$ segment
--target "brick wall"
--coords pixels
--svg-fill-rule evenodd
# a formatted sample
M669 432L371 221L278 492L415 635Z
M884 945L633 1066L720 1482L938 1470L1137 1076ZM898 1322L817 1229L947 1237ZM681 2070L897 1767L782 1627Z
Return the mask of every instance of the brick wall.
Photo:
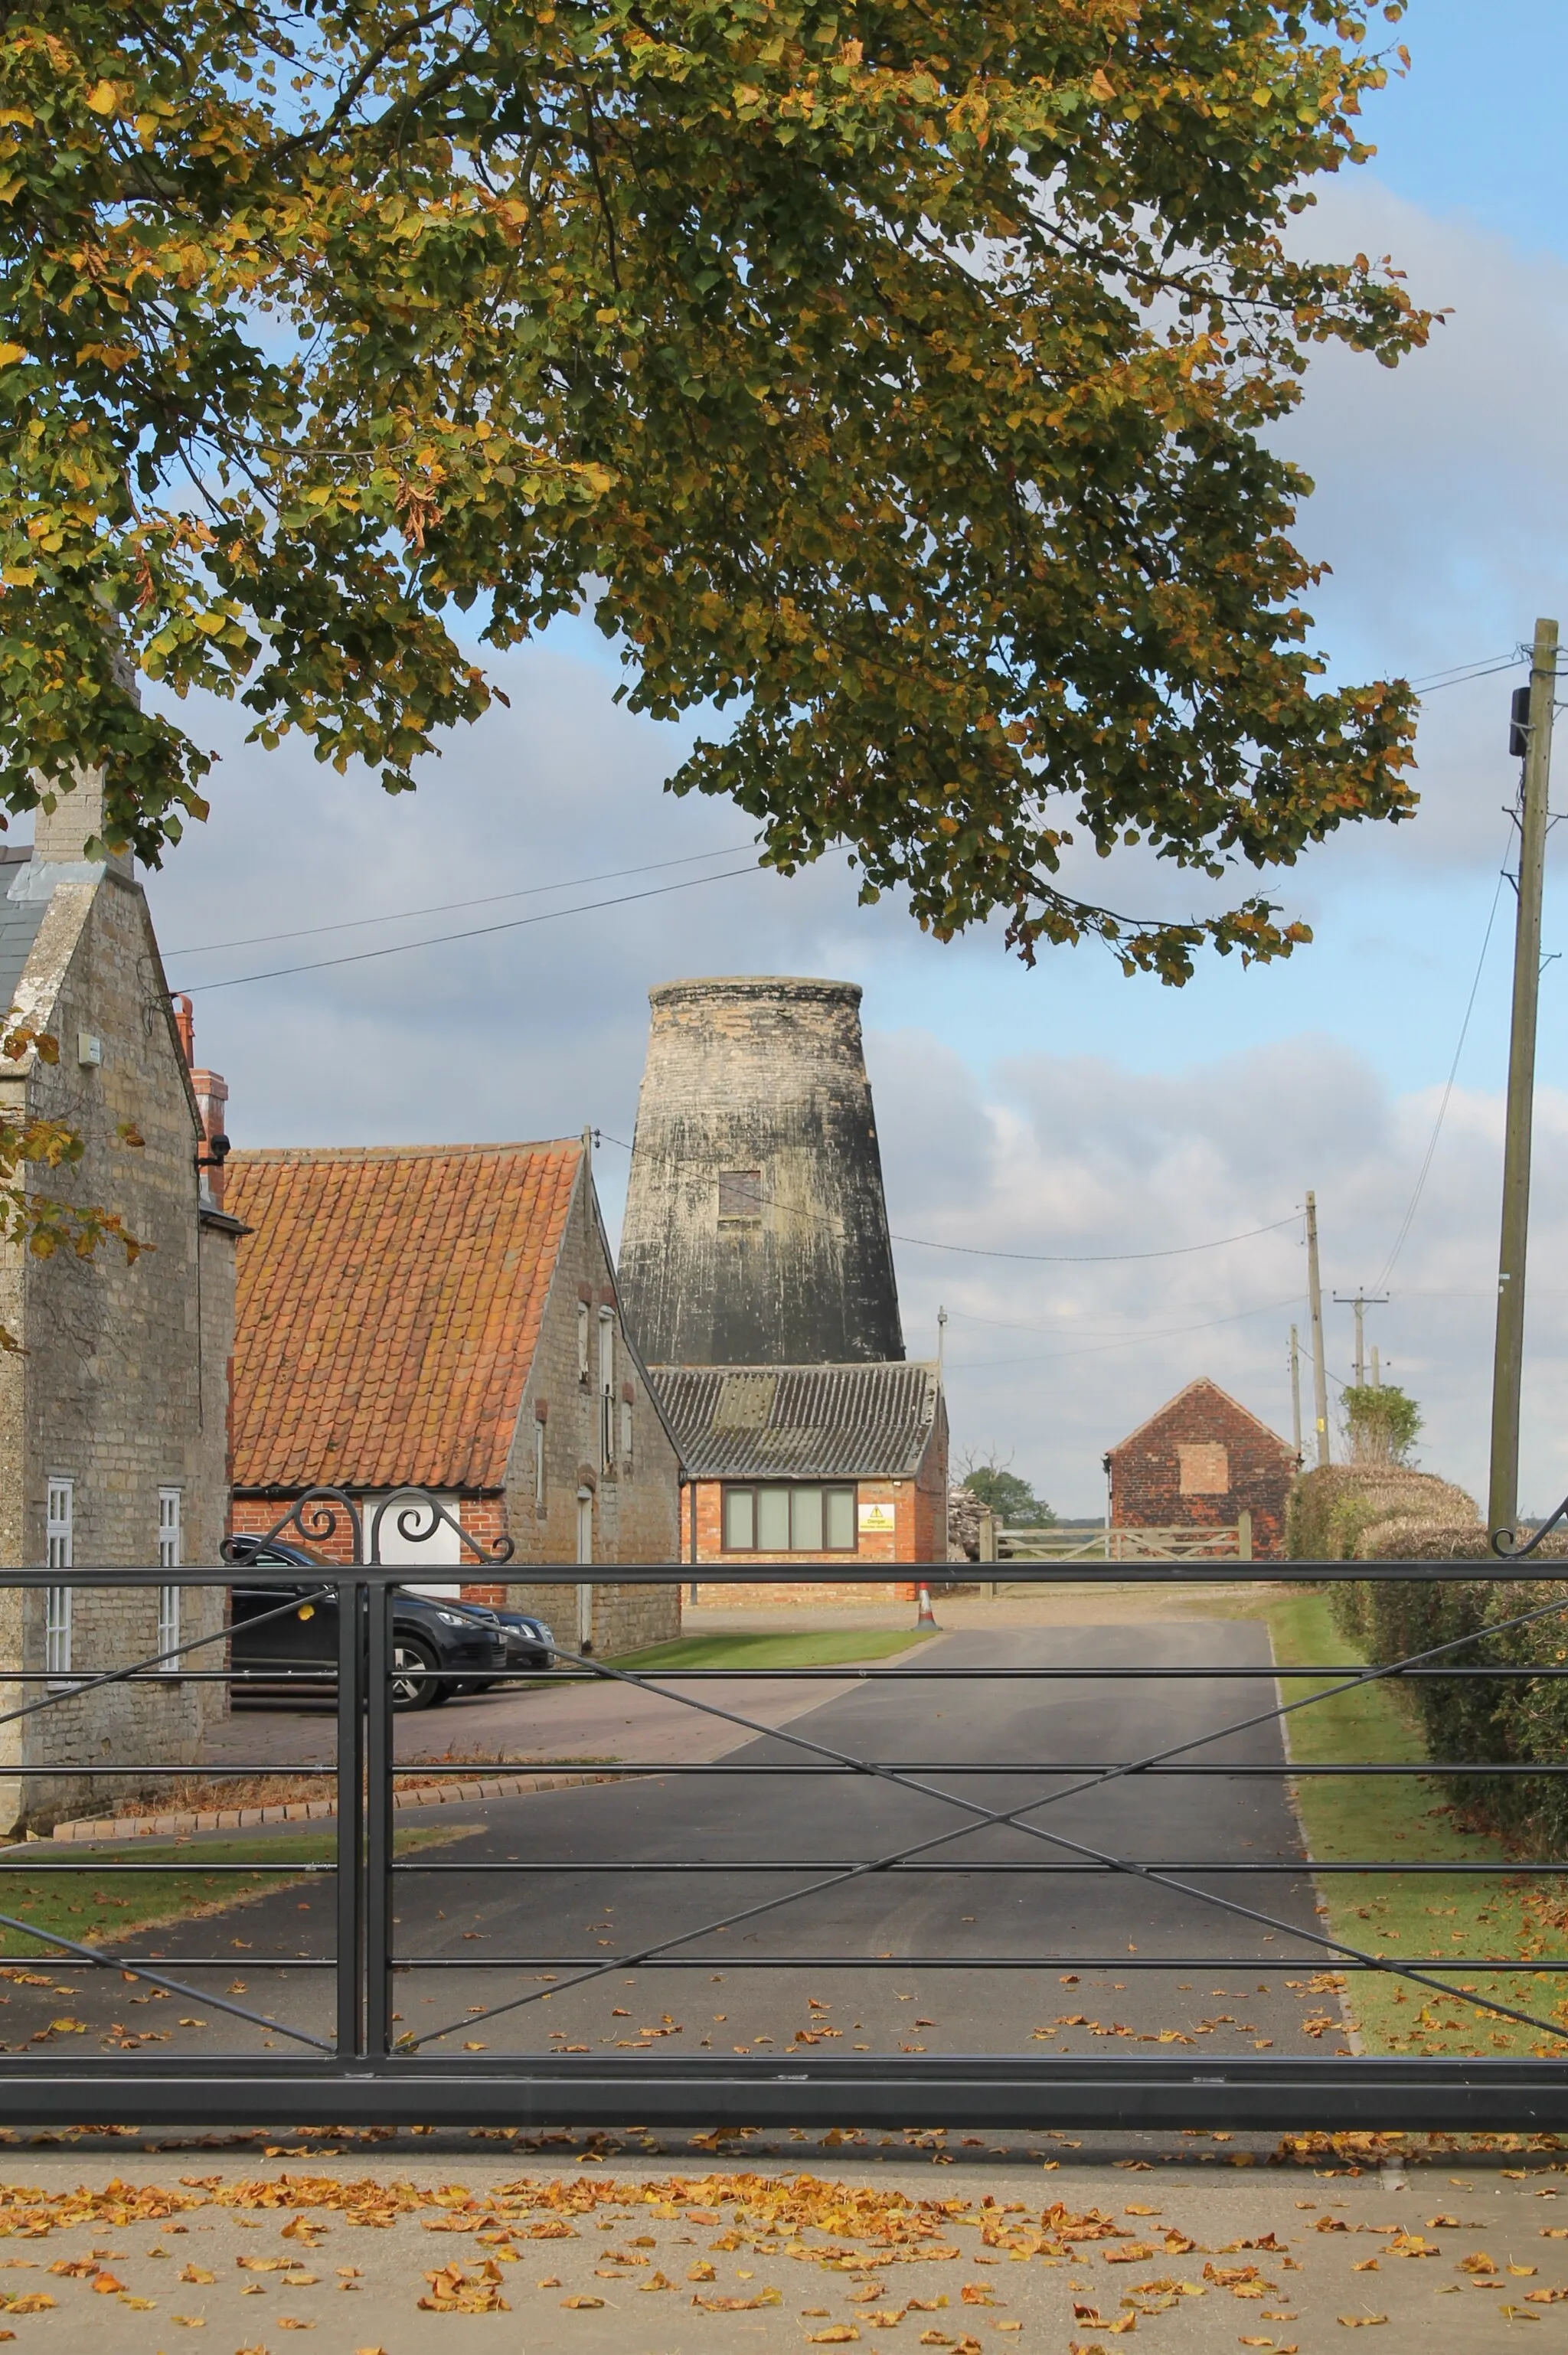
M0 1252L0 1316L26 1351L0 1359L0 1563L40 1563L45 1558L46 1485L52 1476L71 1481L75 1565L152 1566L156 1561L159 1487L181 1491L184 1561L215 1563L227 1507L227 1380L233 1316L233 1239L197 1223L197 1118L178 1037L158 994L162 970L144 898L123 860L98 872L80 862L83 832L97 824L97 794L80 787L40 830L40 846L68 868L49 897L18 991L18 1007L59 1040L57 1065L29 1057L0 1077L0 1110L12 1118L34 1114L66 1121L85 1141L80 1163L48 1175L47 1188L60 1198L112 1208L147 1249L132 1264L112 1245L87 1261ZM119 1757L190 1764L224 1701L223 1690L171 1678L66 1699L21 1725L0 1729L0 1827L42 1823L127 1788L87 1771ZM151 1587L122 1593L79 1591L73 1607L72 1668L118 1667L156 1649L157 1591ZM0 1667L43 1668L43 1596L0 1596ZM221 1625L222 1590L184 1590L182 1635ZM80 1770L59 1779L5 1777L6 1764L48 1764ZM79 1032L101 1040L101 1064L80 1062ZM144 1141L133 1146L118 1132L124 1123ZM217 1648L195 1665L218 1664Z
M1109 1455L1112 1527L1207 1526L1234 1524L1243 1509L1252 1514L1253 1556L1264 1559L1282 1554L1285 1499L1296 1471L1296 1459L1286 1444L1211 1382L1201 1380L1189 1386Z
M750 1586L710 1578L709 1565L745 1565L756 1559L753 1554L727 1552L722 1545L721 1482L699 1481L687 1490L683 1514L682 1561L691 1561L690 1499L696 1496L699 1604L710 1607L827 1606L913 1599L915 1587L909 1580L879 1583L855 1578L857 1566L872 1563L897 1565L915 1561L923 1507L913 1481L863 1480L857 1484L858 1505L891 1505L895 1526L891 1533L869 1531L859 1535L855 1554L822 1553L792 1555L789 1560L832 1565L844 1572L839 1582L806 1586L786 1580Z

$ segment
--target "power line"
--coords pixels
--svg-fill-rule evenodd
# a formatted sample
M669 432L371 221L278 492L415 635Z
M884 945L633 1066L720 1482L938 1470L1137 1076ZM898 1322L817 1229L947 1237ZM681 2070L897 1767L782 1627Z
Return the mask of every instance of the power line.
M415 909L262 935L242 936L211 943L178 946L164 952L168 956L205 954L247 945L258 945L392 922L546 894L551 891L587 887L601 881L665 870L677 866L739 854L751 848L751 845L731 845L706 852L528 887L448 903L437 903Z
M567 908L544 911L482 927L467 928L451 933L240 976L197 985L197 991L212 992L251 983L393 956L437 945L493 935L581 913L599 911L720 881L762 874L769 870L754 865L741 869L730 870Z
M917 1247L1013 1262L1051 1264L1097 1264L1144 1261L1207 1252L1296 1224L1299 1212L1233 1236L1205 1242L1148 1252L1067 1255L995 1251L908 1235L890 1230L890 1240ZM759 1192L747 1195L751 1201L780 1208L826 1225L837 1223L830 1217ZM595 1136L630 1154L635 1148L625 1141L600 1129Z
M1517 647L1509 654L1479 658L1474 663L1451 666L1448 671L1434 674L1426 678L1407 682L1415 694L1424 695L1520 666L1528 657Z
M1298 1300L1300 1295L1294 1293L1281 1300L1272 1301L1249 1310L1182 1327L1130 1334L1123 1339L1094 1344L1083 1348L1039 1354L1024 1358L983 1361L949 1361L949 1371L987 1369L991 1368L1047 1363L1137 1346L1205 1330L1264 1315L1271 1315Z

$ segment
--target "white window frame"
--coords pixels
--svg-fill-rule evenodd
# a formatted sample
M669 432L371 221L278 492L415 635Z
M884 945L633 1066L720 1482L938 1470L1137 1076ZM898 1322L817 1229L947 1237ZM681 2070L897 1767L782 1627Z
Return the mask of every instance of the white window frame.
M546 1504L547 1487L546 1422L537 1415L534 1423L534 1503L537 1510L543 1510Z
M74 1565L74 1480L67 1476L50 1475L46 1482L46 1559L49 1570L70 1570ZM69 1586L50 1586L45 1589L45 1673L51 1678L69 1677L72 1662L73 1590Z
M175 1569L183 1565L183 1492L178 1487L164 1487L157 1491L157 1561L161 1569ZM181 1640L181 1587L176 1583L159 1588L156 1646L161 1673L178 1674L178 1658L161 1657L175 1652Z
M599 1309L598 1371L600 1400L600 1448L602 1471L611 1471L615 1462L614 1378L615 1372L615 1316L613 1308L607 1305Z
M590 1319L589 1303L580 1300L578 1307L577 1331L578 1344L578 1377L581 1384L587 1385L590 1376L589 1350Z

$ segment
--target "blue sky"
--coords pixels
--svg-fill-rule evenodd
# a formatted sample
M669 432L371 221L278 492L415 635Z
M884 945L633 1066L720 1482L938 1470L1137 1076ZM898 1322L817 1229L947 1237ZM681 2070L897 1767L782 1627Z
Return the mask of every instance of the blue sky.
M1183 992L1126 980L1100 952L1054 953L1026 972L987 933L941 949L891 906L861 911L840 859L791 883L758 875L451 947L221 991L203 982L483 921L485 912L211 955L170 954L171 977L195 991L200 1056L226 1071L240 1143L632 1133L650 985L685 972L805 970L860 980L894 1226L910 1234L999 1251L1128 1252L1205 1242L1288 1215L1317 1188L1329 1289L1375 1281L1405 1212L1449 1069L1508 839L1506 713L1515 673L1433 694L1423 710L1420 819L1401 830L1354 830L1280 879L1276 895L1314 924L1316 945L1276 969L1214 962ZM1413 69L1367 110L1377 161L1327 185L1305 234L1324 250L1392 252L1421 298L1453 312L1430 350L1392 373L1329 352L1283 439L1317 482L1297 538L1334 568L1312 605L1339 675L1425 674L1515 648L1541 612L1568 617L1568 475L1557 392L1568 369L1568 231L1560 120L1568 82L1568 8L1541 0L1417 0L1402 27ZM162 935L172 951L689 857L721 868L750 831L729 809L661 795L681 738L613 709L614 657L579 623L502 666L514 706L453 743L418 796L388 803L363 779L336 780L293 744L262 756L219 713L214 812L151 884ZM1285 1338L1303 1281L1299 1236L1287 1230L1218 1252L1067 1269L900 1248L910 1348L930 1349L938 1301L951 1308L952 1411L959 1448L1009 1455L1065 1511L1097 1509L1103 1451L1193 1374L1209 1372L1286 1431ZM1472 1486L1483 1477L1511 915L1505 889L1441 1146L1375 1335L1426 1411L1425 1463ZM1567 1206L1559 1177L1568 1128L1568 909L1555 842L1548 892L1541 1075L1524 1493L1539 1508L1568 1489ZM624 1184L624 1155L606 1144L600 1168L612 1219ZM1328 1362L1347 1370L1349 1316L1333 1311ZM635 881L564 892L544 909L638 887Z

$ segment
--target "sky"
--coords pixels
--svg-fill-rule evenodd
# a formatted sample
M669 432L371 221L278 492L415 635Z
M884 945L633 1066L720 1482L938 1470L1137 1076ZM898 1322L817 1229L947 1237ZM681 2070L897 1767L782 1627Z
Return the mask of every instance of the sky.
M221 708L194 717L224 758L211 783L212 814L147 881L172 983L194 996L199 1060L227 1074L237 1145L522 1138L600 1130L596 1168L613 1230L622 1205L652 984L686 974L804 972L859 982L909 1353L934 1355L940 1306L957 1457L1008 1462L1063 1515L1102 1510L1104 1452L1189 1379L1207 1373L1289 1436L1288 1329L1307 1330L1301 1205L1317 1191L1326 1294L1384 1291L1367 1332L1424 1413L1421 1463L1484 1493L1513 902L1499 872L1510 842L1507 704L1520 669L1433 692L1423 704L1419 819L1398 829L1353 828L1283 878L1280 897L1314 926L1315 943L1278 968L1214 961L1183 991L1125 977L1102 951L1050 952L1026 971L989 930L942 947L890 902L861 910L841 858L789 881L751 868L750 826L724 804L677 802L660 791L688 737L615 708L616 658L584 623L567 623L493 670L513 702L450 743L417 794L389 801L362 774L337 779L296 741L263 753ZM1516 655L1539 613L1568 617L1568 479L1556 398L1568 359L1568 164L1558 122L1568 77L1568 13L1558 0L1414 0L1403 27L1413 67L1367 111L1376 161L1322 186L1308 233L1320 250L1392 253L1419 298L1449 312L1430 349L1391 372L1328 352L1283 442L1317 481L1296 538L1333 569L1312 605L1337 677L1426 676ZM1555 838L1548 879L1542 996L1520 1501L1544 1511L1568 1489L1568 901ZM1334 1396L1350 1373L1351 1311L1329 1301L1325 1354ZM1396 1254L1460 1045L1464 1045L1428 1174ZM451 931L472 936L410 954L369 954Z

